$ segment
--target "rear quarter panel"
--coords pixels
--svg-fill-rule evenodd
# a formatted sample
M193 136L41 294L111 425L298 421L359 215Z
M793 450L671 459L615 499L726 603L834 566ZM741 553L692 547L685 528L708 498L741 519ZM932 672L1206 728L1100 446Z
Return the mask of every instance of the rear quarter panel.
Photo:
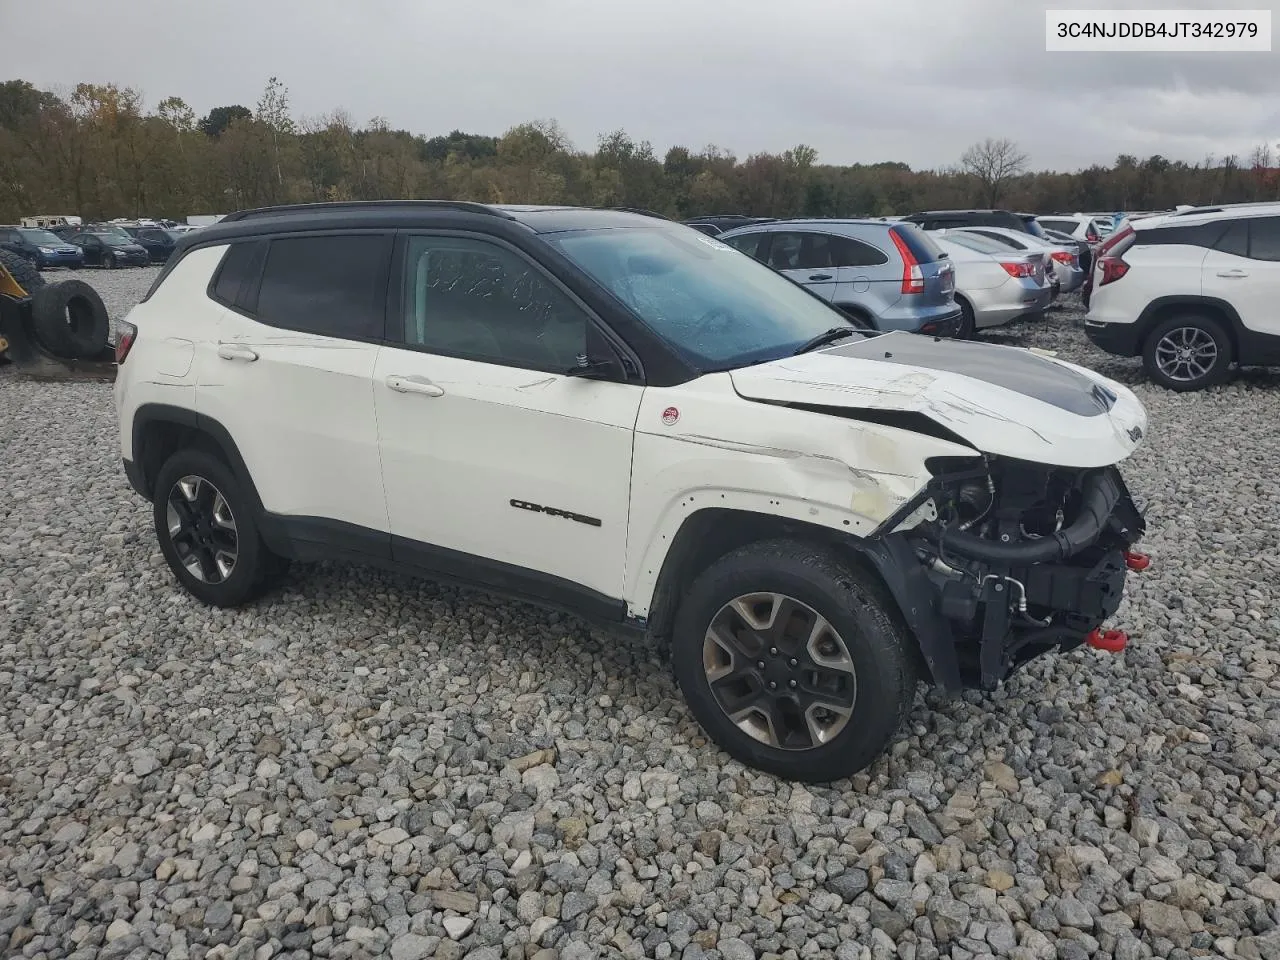
M124 364L118 370L114 389L123 457L132 459L132 429L134 414L140 406L151 403L168 404L196 411L197 354L204 352L211 356L215 345L217 322L223 308L207 296L208 283L226 248L221 246L190 251L174 268L149 300L134 307L127 316L127 321L138 328L137 337Z

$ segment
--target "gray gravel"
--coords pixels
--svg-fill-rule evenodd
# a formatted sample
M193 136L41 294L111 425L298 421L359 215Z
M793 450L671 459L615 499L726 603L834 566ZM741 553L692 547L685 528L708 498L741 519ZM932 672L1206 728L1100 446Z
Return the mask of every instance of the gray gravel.
M893 753L850 783L808 790L753 773L715 751L694 726L655 650L595 633L577 621L473 593L329 565L298 569L281 590L242 612L207 611L177 591L155 547L148 514L121 475L109 386L33 384L0 373L0 505L6 527L0 555L0 954L33 957L289 957L494 958L937 958L1280 958L1280 849L1275 828L1280 777L1280 619L1277 615L1280 375L1253 372L1214 392L1180 397L1145 385L1134 363L1105 358L1082 342L1077 309L997 335L1001 340L1047 346L1134 385L1152 413L1150 440L1128 469L1133 486L1150 500L1150 571L1134 579L1119 621L1135 638L1119 657L1084 651L1037 661L997 695L919 704ZM86 273L118 315L146 288L153 270Z

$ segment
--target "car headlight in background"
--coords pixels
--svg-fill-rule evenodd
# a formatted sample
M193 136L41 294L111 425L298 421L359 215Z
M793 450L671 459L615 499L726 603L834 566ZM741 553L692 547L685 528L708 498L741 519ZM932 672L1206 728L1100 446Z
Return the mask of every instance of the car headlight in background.
M37 248L41 254L51 255L56 252L51 248L42 246L42 247Z

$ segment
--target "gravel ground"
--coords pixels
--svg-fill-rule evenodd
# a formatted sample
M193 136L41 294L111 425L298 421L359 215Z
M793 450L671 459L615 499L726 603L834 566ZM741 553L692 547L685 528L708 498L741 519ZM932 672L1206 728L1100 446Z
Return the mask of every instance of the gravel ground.
M107 385L30 383L0 373L0 485L6 530L0 549L0 952L31 957L309 957L473 958L706 957L968 958L992 955L1026 960L1214 956L1280 959L1280 848L1275 821L1280 780L1279 509L1280 375L1251 373L1213 392L1180 397L1147 386L1133 362L1111 360L1083 343L1077 308L999 335L1000 340L1052 348L1136 387L1152 415L1150 438L1127 472L1149 504L1151 570L1134 578L1118 621L1134 638L1122 656L1083 651L1039 660L994 696L920 702L893 753L850 783L806 789L746 770L706 744L654 650L594 632L574 620L485 596L348 567L300 567L281 590L242 612L208 611L178 592L156 549L147 510L125 485ZM149 284L153 270L85 273L119 317Z

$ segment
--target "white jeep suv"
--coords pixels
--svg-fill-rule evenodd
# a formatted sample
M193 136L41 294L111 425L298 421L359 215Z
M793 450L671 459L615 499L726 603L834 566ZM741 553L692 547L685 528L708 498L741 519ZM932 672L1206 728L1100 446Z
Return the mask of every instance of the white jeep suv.
M1129 221L1106 241L1095 264L1085 327L1089 339L1106 351L1122 356L1141 356L1150 379L1172 390L1197 390L1224 381L1233 365L1280 365L1280 202L1201 208Z
M969 686L991 689L1033 656L1086 643L1113 649L1125 638L1099 628L1116 610L1144 523L1115 466L1140 444L1147 414L1130 391L1091 372L1017 348L861 331L822 299L719 241L659 217L617 211L401 201L283 207L241 212L188 236L122 330L116 391L125 473L152 506L159 546L180 584L203 602L229 607L249 601L288 560L348 559L475 584L664 640L692 712L715 741L745 763L792 778L832 781L863 768L883 750L911 706L919 677L953 693Z

